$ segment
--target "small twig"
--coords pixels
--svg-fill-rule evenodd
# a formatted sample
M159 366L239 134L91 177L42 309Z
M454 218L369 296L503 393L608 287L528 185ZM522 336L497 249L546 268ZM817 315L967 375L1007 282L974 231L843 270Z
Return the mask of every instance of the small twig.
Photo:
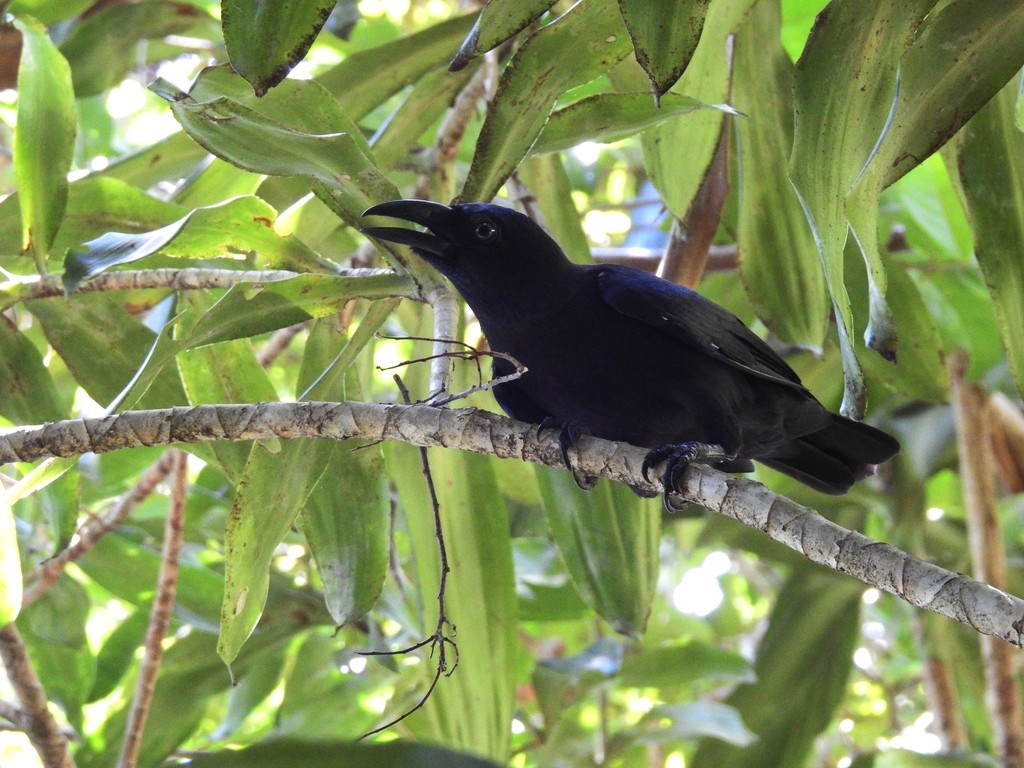
M13 622L0 628L0 654L10 683L18 697L22 719L20 724L39 756L44 768L74 768L75 764L68 750L68 740L49 711L47 696L29 658L23 641Z
M68 564L81 558L105 536L123 522L139 504L151 494L173 469L175 450L168 450L144 472L136 485L118 500L112 509L102 518L92 518L81 527L72 539L72 543L58 554L47 560L25 577L27 587L23 593L22 606L27 606L39 599L52 588Z
M432 657L435 648L438 652L438 663L431 683L421 699L411 708L398 717L364 734L360 739L365 738L388 729L405 719L424 706L437 684L442 674L450 676L458 666L458 647L453 638L457 629L446 616L445 597L450 566L443 534L440 507L430 467L427 449L420 446L419 451L433 511L436 537L438 542L440 569L437 600L438 604L438 620L432 635L402 650L365 652L366 656L404 655L429 645ZM393 377L406 405L411 404L409 392L397 374ZM448 668L447 651L449 644L454 652L454 663Z
M175 601L184 526L184 517L187 494L187 452L174 450L174 477L165 527L163 551L160 572L135 690L125 729L125 734L118 763L120 768L135 768L163 654L163 641L166 634Z
M512 356L505 353L479 349L463 341L453 339L443 340L448 344L457 344L466 347L465 351L447 351L440 356L448 358L475 362L479 384L457 393L441 397L442 392L434 391L425 399L417 402L440 407L465 398L475 393L489 390L499 385L519 378L529 370ZM483 382L483 372L478 361L484 356L505 360L516 368L512 373L496 377L487 382ZM433 361L438 355L433 354L423 357L410 359L390 366L376 366L382 372L412 364ZM377 338L393 340L408 340L438 342L434 337L410 336L399 337L376 333Z

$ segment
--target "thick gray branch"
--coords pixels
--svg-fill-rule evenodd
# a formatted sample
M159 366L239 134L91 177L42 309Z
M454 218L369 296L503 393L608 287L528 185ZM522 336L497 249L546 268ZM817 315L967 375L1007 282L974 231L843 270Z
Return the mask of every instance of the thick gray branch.
M441 446L558 467L563 466L556 438L550 431L538 438L537 427L476 409L450 410L421 405L385 405L355 402L306 402L203 406L131 412L103 418L68 421L0 433L0 463L32 461L51 456L65 457L131 447L224 440L314 437L343 440L351 438L397 440L420 446ZM979 632L1001 638L1020 647L1024 641L1024 600L944 569L842 527L748 479L728 475L697 464L685 472L683 497L759 530L815 562L854 577L868 585L899 596L907 602L968 624ZM644 479L641 470L645 449L585 436L581 442L580 468L584 474L603 477L653 491L659 488Z

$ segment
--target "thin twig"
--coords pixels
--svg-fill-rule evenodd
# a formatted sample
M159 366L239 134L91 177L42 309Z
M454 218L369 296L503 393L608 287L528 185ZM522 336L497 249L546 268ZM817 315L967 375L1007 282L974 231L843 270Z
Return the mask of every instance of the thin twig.
M48 698L28 656L24 643L14 623L10 623L0 628L0 653L9 681L14 689L20 704L20 710L24 718L21 724L45 768L74 768L75 764L68 750L68 740L48 709Z
M135 768L163 654L163 641L166 634L175 600L184 527L184 517L187 494L187 453L174 449L174 475L165 527L162 558L156 593L151 611L142 658L131 707L128 716L118 764L120 768Z
M456 632L456 628L447 617L445 599L448 577L450 569L442 526L440 506L426 448L419 448L423 471L431 501L433 511L436 537L438 545L440 568L437 600L438 604L438 620L432 635L404 649L393 651L366 652L362 655L374 656L389 655L404 655L429 645L432 657L435 648L438 652L438 661L434 676L426 692L414 706L396 718L364 734L360 739L365 738L388 729L405 719L424 706L435 688L442 674L450 676L458 666L458 647L453 638ZM397 374L393 377L406 404L411 404L409 392ZM454 651L454 663L448 668L447 651L449 644Z
M294 338L309 324L308 320L277 330L256 355L257 362L264 368L268 367L289 345Z
M139 504L148 497L173 469L175 451L168 450L152 465L144 471L137 484L127 493L122 496L106 515L101 518L92 518L83 525L72 538L71 544L55 556L47 560L25 577L27 587L23 593L22 607L29 605L43 596L56 582L68 564L79 559L104 537L126 519Z

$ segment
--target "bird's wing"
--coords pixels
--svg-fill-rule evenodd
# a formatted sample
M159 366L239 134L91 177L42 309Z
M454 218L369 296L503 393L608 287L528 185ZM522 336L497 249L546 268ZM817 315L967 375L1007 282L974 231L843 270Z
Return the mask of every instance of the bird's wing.
M606 265L596 268L599 291L604 302L616 311L666 333L686 345L748 374L805 392L798 376L781 357L731 313L689 289L629 267Z

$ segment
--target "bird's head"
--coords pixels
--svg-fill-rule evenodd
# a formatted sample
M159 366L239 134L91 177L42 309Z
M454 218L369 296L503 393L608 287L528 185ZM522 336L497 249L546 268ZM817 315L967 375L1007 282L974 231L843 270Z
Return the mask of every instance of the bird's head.
M530 301L540 299L546 284L554 288L571 265L556 242L530 218L511 209L491 204L473 203L450 206L430 201L403 199L378 204L366 210L363 216L388 216L423 226L429 231L392 227L367 227L362 230L365 234L378 239L407 245L452 281L454 285L479 315L497 302L505 303L528 294Z

